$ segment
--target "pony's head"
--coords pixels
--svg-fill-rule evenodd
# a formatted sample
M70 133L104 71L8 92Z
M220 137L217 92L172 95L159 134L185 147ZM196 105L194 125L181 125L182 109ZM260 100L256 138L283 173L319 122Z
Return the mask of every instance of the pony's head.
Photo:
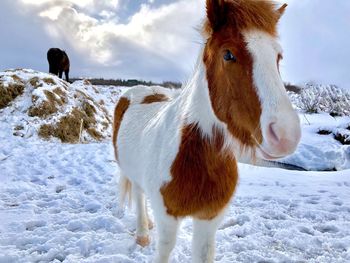
M204 24L203 33L207 39L203 55L203 61L205 66L211 103L215 114L220 121L225 123L231 135L240 141L243 146L255 148L258 157L266 159L281 158L293 152L296 148L301 136L299 119L288 98L279 71L279 63L282 58L282 50L277 41L277 24L287 5L278 8L273 2L262 0L207 0L207 18Z

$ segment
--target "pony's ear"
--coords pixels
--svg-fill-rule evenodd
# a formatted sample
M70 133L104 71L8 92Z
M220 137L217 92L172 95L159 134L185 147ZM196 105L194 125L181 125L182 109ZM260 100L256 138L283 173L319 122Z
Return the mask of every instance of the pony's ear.
M226 12L227 10L225 0L206 0L206 6L207 16L209 23L210 26L213 32L217 30L225 23L226 17Z
M286 9L286 7L289 5L285 3L286 4L284 4L278 9L277 10L278 19L280 19L284 13Z

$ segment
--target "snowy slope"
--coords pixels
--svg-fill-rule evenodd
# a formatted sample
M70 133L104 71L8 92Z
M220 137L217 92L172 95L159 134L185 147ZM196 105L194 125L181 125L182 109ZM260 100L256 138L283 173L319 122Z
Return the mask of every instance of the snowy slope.
M152 260L155 249L156 228L151 231L152 245L147 248L141 248L135 244L133 236L135 229L135 217L134 212L118 208L118 197L117 188L118 168L113 159L112 148L110 142L73 145L27 140L15 137L10 139L1 138L0 161L0 262L148 262ZM258 168L246 165L240 165L241 178L238 189L217 235L217 262L350 262L350 171L332 173L302 172L294 172L270 168ZM185 219L179 233L177 245L172 257L172 262L190 262L192 228L190 219Z

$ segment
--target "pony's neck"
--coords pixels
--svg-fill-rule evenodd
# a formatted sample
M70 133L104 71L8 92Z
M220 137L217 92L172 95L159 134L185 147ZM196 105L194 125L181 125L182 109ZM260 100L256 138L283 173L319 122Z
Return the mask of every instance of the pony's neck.
M185 86L183 91L181 95L181 109L185 120L185 124L197 124L198 128L201 130L202 134L211 137L213 128L215 126L219 126L221 129L222 124L217 118L213 110L211 103L209 92L205 66L203 62L203 51L201 51L199 56L197 60L196 66L192 75L189 80Z

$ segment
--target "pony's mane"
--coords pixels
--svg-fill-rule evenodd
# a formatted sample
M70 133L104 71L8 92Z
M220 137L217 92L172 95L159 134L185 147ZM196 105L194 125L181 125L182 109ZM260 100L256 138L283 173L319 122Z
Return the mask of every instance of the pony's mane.
M224 13L226 18L222 22L227 26L231 26L235 29L239 31L253 29L259 29L267 32L273 35L277 34L276 26L280 17L278 10L278 5L274 1L262 0L222 0L224 3ZM204 33L210 34L212 33L212 29L208 20L204 24Z

